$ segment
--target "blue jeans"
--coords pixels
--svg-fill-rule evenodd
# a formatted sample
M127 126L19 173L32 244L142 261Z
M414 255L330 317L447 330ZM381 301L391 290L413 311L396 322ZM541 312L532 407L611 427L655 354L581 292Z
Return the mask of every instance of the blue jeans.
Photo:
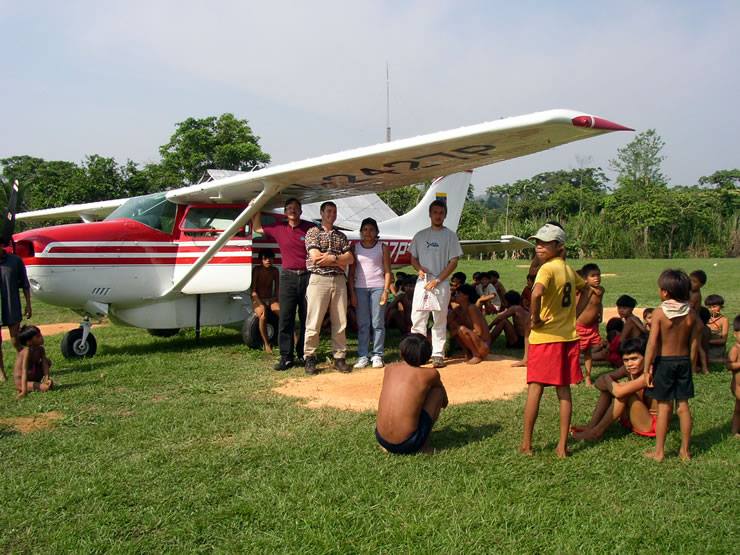
M358 354L360 357L377 356L383 356L384 352L385 328L385 305L381 306L379 303L384 288L356 288L357 304L356 310L358 326ZM373 331L373 348L372 353L368 353L369 347L371 323Z

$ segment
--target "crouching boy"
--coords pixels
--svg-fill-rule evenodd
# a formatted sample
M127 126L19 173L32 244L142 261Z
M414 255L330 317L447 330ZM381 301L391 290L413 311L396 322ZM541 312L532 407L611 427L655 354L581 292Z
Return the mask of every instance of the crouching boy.
M18 341L22 348L17 357L14 368L14 378L18 398L24 397L28 392L33 391L45 392L52 388L53 383L49 376L51 361L47 358L43 347L44 339L39 328L32 325L24 325L18 333Z
M412 454L422 451L428 451L428 438L434 423L439 416L441 409L448 406L447 394L438 371L433 368L420 368L431 358L432 346L424 335L414 333L407 336L401 341L399 348L403 363L396 363L386 366L378 408L375 434L378 442L386 451L396 454Z

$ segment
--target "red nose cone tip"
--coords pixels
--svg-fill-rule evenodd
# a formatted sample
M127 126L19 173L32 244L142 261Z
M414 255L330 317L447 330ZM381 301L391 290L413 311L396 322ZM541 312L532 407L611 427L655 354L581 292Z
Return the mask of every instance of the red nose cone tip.
M634 131L634 129L621 125L599 117L586 115L578 116L572 119L572 123L574 126L612 131Z

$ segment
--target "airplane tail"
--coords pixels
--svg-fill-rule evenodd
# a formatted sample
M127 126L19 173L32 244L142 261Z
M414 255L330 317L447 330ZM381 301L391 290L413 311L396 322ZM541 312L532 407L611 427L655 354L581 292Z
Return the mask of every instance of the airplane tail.
M447 215L444 225L453 231L457 231L468 189L472 176L472 170L448 175L435 179L417 206L405 214L379 223L381 236L389 236L400 235L411 236L430 225L429 214L429 206L431 202L438 199L443 200L447 203Z

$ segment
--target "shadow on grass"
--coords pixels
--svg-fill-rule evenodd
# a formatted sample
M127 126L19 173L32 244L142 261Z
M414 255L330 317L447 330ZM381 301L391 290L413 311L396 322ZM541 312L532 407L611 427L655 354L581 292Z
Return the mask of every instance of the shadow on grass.
M198 342L193 336L181 336L165 339L153 339L149 342L145 343L131 343L121 346L114 346L104 345L101 349L100 353L105 355L122 354L128 355L135 354L168 353L182 353L191 350L196 350L227 346L243 346L240 335L232 333L225 333L222 335L217 335L202 337Z
M440 451L457 448L482 441L492 436L500 431L501 426L497 424L486 424L477 426L461 424L450 426L432 432L431 441L433 447Z
M108 360L101 360L92 358L75 363L69 363L64 367L54 371L53 366L51 374L53 379L55 376L76 373L84 373L97 371L108 367L122 364L124 361L120 358L115 358Z
M726 440L731 434L731 423L729 418L727 422L709 429L691 438L691 449L692 455L695 455L708 452L713 446Z
M4 427L0 427L0 439L7 438L19 435L19 432L14 428L10 427L6 427L2 426Z
M51 391L65 391L74 389L82 387L85 387L97 384L101 382L100 378L95 380L88 380L80 382L72 383L55 383Z

